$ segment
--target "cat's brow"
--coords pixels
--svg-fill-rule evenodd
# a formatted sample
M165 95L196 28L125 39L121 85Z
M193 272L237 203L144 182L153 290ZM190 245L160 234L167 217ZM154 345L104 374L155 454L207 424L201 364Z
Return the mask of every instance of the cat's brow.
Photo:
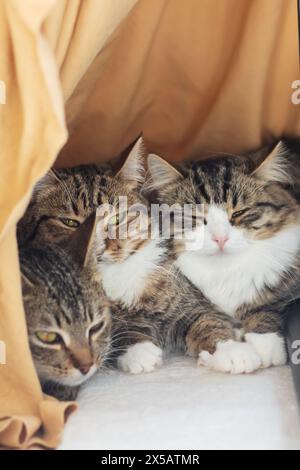
M232 202L233 208L235 208L237 204L238 200L238 197L236 191L233 191L232 196Z
M77 206L76 202L72 196L67 184L66 183L55 170L52 170L60 185L68 196L71 202L72 208L75 214L75 215L79 215L78 207Z
M201 178L198 171L196 170L194 173L194 178L197 188L206 202L209 203L210 201L210 197L207 191L204 183Z
M58 315L54 315L54 318L56 322L58 327L61 328L61 322Z
M226 201L227 201L228 197L228 192L230 188L230 185L232 177L232 167L229 161L226 160L225 163L225 170L223 184L223 200Z
M287 206L286 204L276 204L272 202L259 202L255 204L255 207L260 207L264 208L265 207L269 207L275 210L281 210L288 207Z
M88 306L86 307L87 315L88 317L91 322L95 319L94 318L92 310L90 306Z

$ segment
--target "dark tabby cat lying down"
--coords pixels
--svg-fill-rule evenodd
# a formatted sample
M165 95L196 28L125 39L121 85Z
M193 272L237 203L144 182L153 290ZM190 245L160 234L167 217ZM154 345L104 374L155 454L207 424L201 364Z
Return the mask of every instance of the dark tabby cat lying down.
M75 234L66 252L57 247L44 249L34 247L21 249L20 256L24 302L30 345L35 365L44 391L61 399L75 399L79 386L87 380L103 365L110 350L110 337L111 323L109 306L101 289L93 258L89 252L90 239L94 223L91 215Z
M200 245L189 252L186 243L178 242L178 259L175 266L222 312L241 323L241 339L259 356L262 367L284 364L287 360L283 336L284 312L288 303L300 297L300 206L294 176L296 169L295 163L300 153L288 142L281 142L258 168L254 168L253 163L245 158L226 156L208 161L196 162L176 169L156 155L149 156L149 167L152 177L149 187L157 191L159 201L172 205L190 203L204 204L204 218L201 230L204 237ZM232 342L232 332L223 328L223 337L214 350L200 353L200 360L204 365L219 370L232 370L232 357L241 353Z

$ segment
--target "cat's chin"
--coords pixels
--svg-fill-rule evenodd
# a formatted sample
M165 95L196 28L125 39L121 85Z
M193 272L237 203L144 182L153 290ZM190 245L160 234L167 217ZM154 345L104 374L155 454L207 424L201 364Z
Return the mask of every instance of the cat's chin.
M226 246L222 249L220 249L214 244L209 243L197 246L198 245L189 242L185 242L185 252L190 253L194 256L203 257L217 258L221 259L231 257L237 257L244 254L247 250L250 245L247 243L231 243L228 247Z
M202 257L218 260L228 260L231 258L237 257L241 255L245 250L230 250L232 249L224 250L210 250L201 249L197 250L189 250L189 254L190 253L199 257L200 258L204 258Z
M220 259L233 257L237 257L241 255L244 251L244 250L228 250L224 249L226 250L219 250L209 255L215 258L220 258Z
M130 258L130 253L126 254L122 254L122 256L113 256L110 254L105 254L98 258L98 262L100 267L103 266L110 266L116 264L120 264L124 262L129 258Z
M62 376L58 375L54 377L55 376L51 375L53 376L41 377L42 384L50 381L53 382L57 383L64 386L74 387L82 385L82 384L88 380L94 375L97 370L97 366L93 365L90 370L87 374L83 375L80 371L76 370L71 374L67 376Z
M231 255L232 253L228 252L230 251L224 250L219 250L214 252L209 256L218 257L222 257L222 258L226 256L227 256L227 257Z

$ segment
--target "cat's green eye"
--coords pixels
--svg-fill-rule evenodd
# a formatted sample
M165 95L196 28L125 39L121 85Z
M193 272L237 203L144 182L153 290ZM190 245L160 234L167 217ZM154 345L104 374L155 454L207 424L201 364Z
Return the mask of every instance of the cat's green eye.
M109 219L108 224L111 225L118 225L120 220L119 215L117 214L113 216Z
M123 222L125 218L125 214L123 213L121 214L116 214L111 217L108 221L108 225L112 226L116 226Z
M60 335L54 332L44 331L37 331L36 334L37 338L42 342L46 344L57 344L61 342L61 338Z
M60 218L61 222L65 225L71 228L78 228L80 226L80 222L74 219L68 218Z

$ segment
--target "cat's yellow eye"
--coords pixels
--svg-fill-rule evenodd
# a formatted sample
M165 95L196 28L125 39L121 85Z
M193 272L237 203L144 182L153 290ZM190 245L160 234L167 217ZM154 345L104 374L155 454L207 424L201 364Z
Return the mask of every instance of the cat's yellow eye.
M113 215L109 220L108 223L108 225L112 226L113 225L119 225L126 221L126 212L121 212L121 213Z
M111 217L108 221L108 225L112 226L116 226L120 224L125 220L126 215L127 214L123 212L123 213L116 214Z
M109 219L108 224L112 226L113 225L118 225L120 221L120 218L118 214L117 214L113 216Z
M41 342L48 344L55 344L60 343L61 339L61 338L58 334L54 332L43 331L39 331L35 333L37 337Z
M74 219L68 218L60 218L63 224L71 228L78 228L80 226L80 222Z

